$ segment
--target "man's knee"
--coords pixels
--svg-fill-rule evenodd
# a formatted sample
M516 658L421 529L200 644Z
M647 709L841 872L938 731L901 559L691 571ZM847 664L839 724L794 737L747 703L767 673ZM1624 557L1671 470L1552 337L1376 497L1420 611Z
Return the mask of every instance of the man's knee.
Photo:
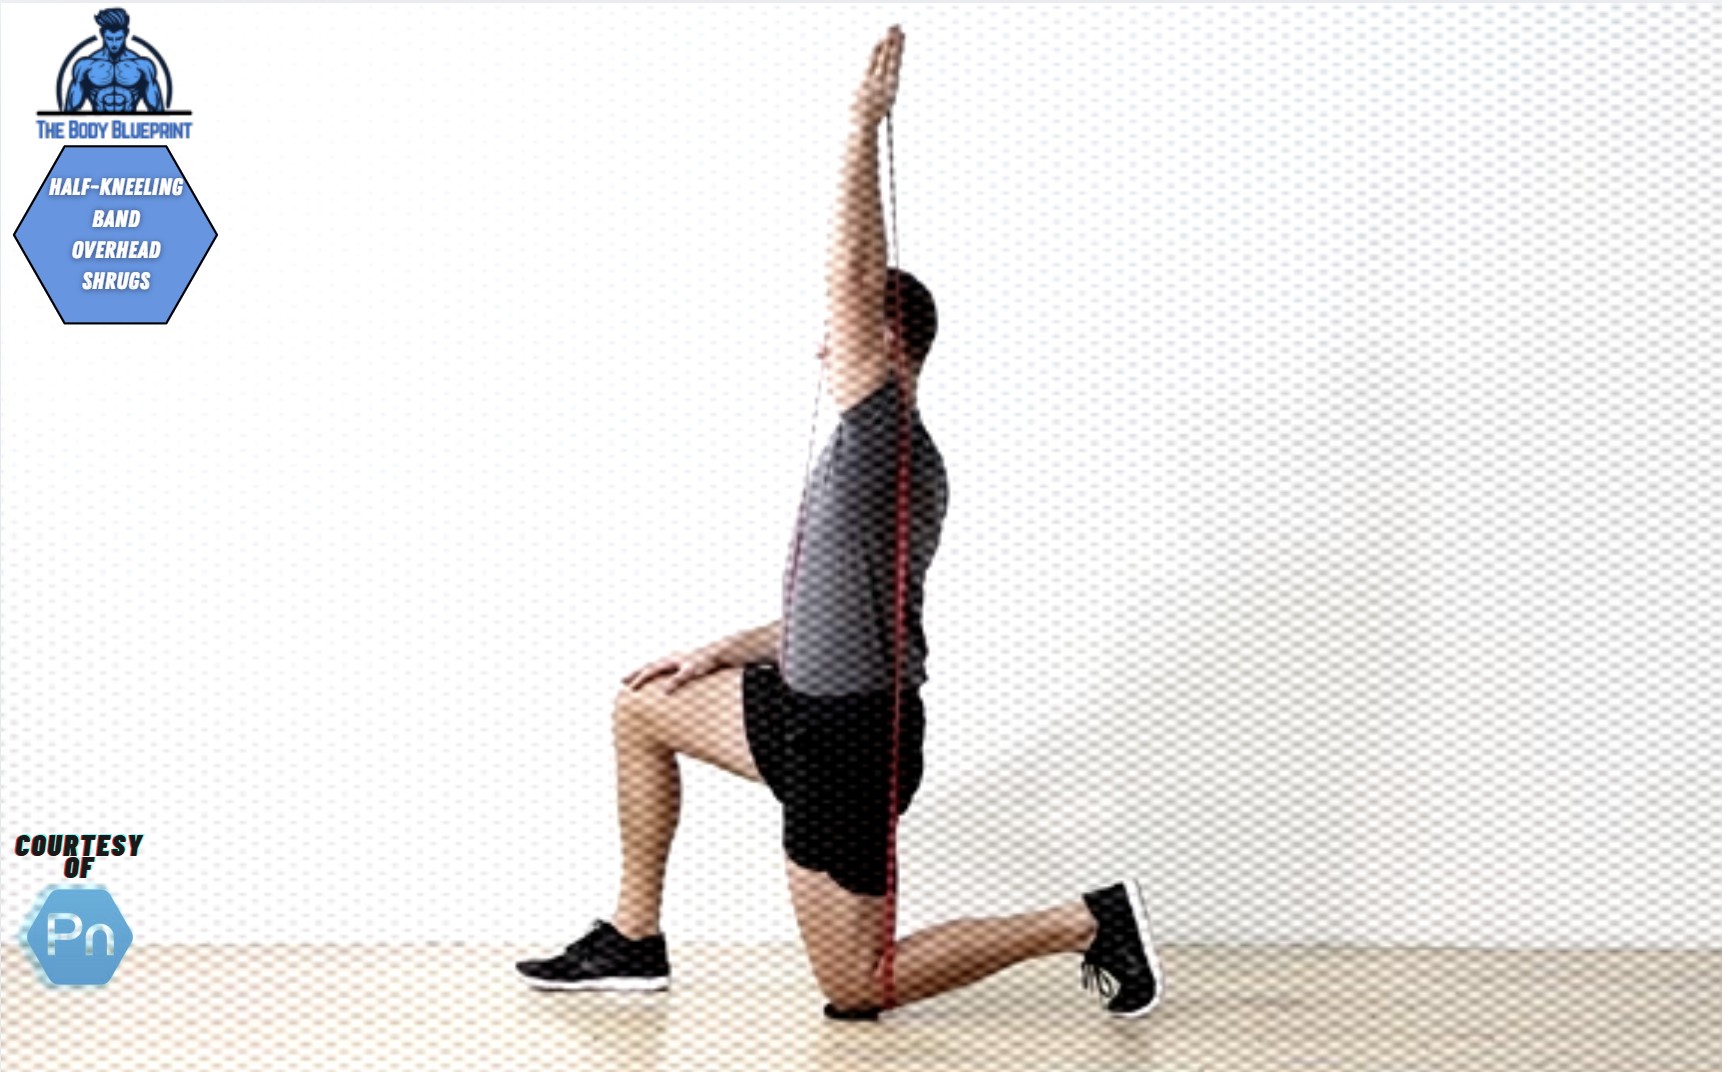
M644 739L651 739L654 735L655 718L651 698L644 689L638 690L623 686L615 697L612 713L613 734L617 740L638 741Z
M839 980L833 980L820 986L825 999L836 1009L845 1012L855 1012L878 1008L881 1002L881 988L878 981L869 972L862 970Z
M827 1000L838 1010L850 1012L879 1008L883 1000L883 958L870 962L865 959L858 959L837 969L819 973L820 990Z

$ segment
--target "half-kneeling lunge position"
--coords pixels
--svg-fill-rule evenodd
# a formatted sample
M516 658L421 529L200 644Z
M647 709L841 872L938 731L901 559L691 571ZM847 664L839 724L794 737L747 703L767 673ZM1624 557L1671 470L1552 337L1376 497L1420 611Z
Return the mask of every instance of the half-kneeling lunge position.
M615 912L556 957L517 965L526 982L545 989L663 989L671 973L659 920L666 864L681 810L679 755L688 755L768 786L783 807L782 837L791 898L813 972L834 1019L873 1018L882 1007L906 1004L971 983L1024 959L1064 952L1084 954L1082 984L1097 986L1114 1016L1142 1016L1156 1005L1164 990L1139 887L1129 880L1055 907L1008 917L953 921L894 942L893 815L905 812L921 781L925 716L917 693L927 674L922 612L925 575L937 547L948 496L944 464L915 406L915 388L937 328L933 297L912 275L888 267L877 173L878 129L895 101L904 35L894 27L875 48L850 112L828 272L829 324L821 359L841 419L808 478L785 577L781 620L657 662L628 675L613 707L623 871Z

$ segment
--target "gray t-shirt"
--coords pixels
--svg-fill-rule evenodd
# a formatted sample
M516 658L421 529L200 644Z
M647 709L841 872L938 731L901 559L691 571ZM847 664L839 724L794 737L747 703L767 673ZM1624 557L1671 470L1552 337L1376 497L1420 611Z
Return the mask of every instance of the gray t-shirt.
M800 694L823 696L890 691L895 669L895 610L899 471L903 406L897 383L889 381L844 413L808 479L801 508L799 554L793 534L784 576L782 671L786 684ZM917 411L911 414L908 547L905 594L903 676L904 690L917 689L926 679L927 644L921 624L925 576L937 547L949 496L944 463Z

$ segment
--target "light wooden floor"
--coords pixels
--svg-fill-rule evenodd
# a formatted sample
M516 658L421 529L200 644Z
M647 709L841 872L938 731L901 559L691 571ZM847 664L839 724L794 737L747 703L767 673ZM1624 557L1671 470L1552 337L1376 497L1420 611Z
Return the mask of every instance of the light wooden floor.
M1145 1021L1107 1019L1079 984L1079 958L1066 956L1023 965L959 993L899 1010L877 1025L828 1023L798 948L672 945L675 988L659 995L558 994L530 991L513 978L512 960L552 950L497 947L138 947L129 952L112 984L100 990L55 990L42 984L21 948L6 948L0 970L0 1067L7 1071L78 1069L517 1069L958 1070L1359 1070L1722 1072L1722 952L1512 952L1282 948L1168 948L1161 951L1169 977L1167 1001Z

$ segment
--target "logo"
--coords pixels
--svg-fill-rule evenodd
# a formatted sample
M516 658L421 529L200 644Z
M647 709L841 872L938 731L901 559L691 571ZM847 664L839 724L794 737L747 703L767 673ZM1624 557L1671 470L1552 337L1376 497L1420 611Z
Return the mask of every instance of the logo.
M104 8L93 16L99 32L73 45L60 65L54 87L55 110L38 110L37 117L128 116L142 112L165 116L191 116L191 111L173 109L173 78L165 56L145 39L132 33L131 17L124 8ZM123 120L90 121L68 118L56 123L38 118L38 137L63 139L187 138L191 133L191 121L127 122Z
M101 44L90 53L74 60L80 51L98 40L94 35L83 40L70 51L61 66L55 90L61 113L77 113L87 104L90 111L104 113L134 112L141 105L151 112L170 112L172 101L172 80L166 61L144 38L131 36L129 14L122 8L107 8L94 16L100 30ZM128 38L150 54L146 57L128 47ZM66 73L68 66L72 69L69 84Z
M132 932L109 892L101 886L65 887L49 887L39 901L20 936L23 944L33 955L44 982L56 986L102 986L109 982L132 942Z

